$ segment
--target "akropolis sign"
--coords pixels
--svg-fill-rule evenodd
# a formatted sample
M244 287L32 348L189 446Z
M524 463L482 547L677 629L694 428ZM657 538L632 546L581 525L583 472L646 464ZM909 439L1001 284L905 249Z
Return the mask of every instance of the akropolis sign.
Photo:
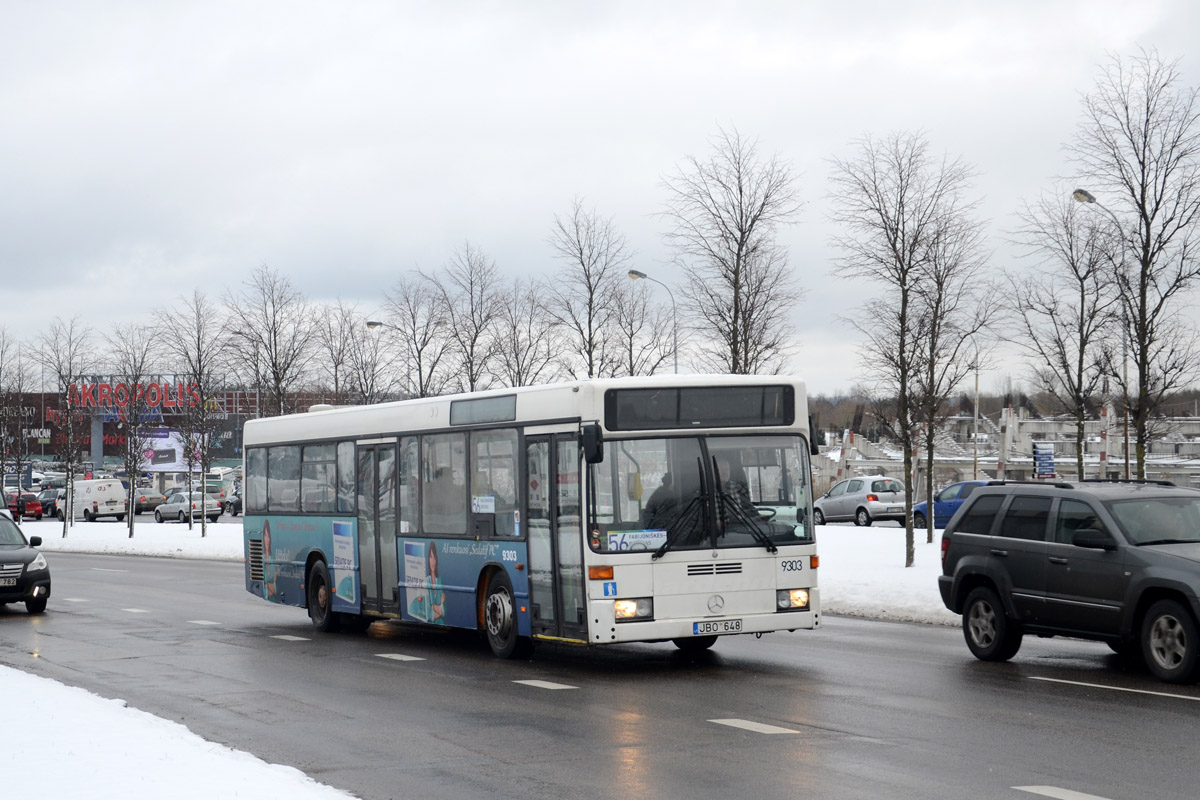
M198 386L194 383L184 383L173 380L164 380L162 376L155 376L154 380L144 383L132 383L122 380L120 376L88 376L68 387L68 402L71 406L107 408L115 406L122 407L144 403L147 407L178 408L194 406L201 402Z

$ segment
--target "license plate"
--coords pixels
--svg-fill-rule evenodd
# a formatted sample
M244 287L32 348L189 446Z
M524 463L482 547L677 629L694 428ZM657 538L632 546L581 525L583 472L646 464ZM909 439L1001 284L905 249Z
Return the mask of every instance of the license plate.
M899 506L891 506L887 508L889 513L896 513L900 512L904 509Z
M0 578L0 586L15 586L17 582L17 578Z
M742 631L742 619L734 619L732 620L708 621L693 622L693 635L706 635L730 633L737 633Z

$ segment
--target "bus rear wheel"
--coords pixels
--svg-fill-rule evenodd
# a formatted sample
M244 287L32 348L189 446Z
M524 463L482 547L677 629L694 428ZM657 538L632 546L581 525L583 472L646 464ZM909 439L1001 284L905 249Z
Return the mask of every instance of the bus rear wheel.
M332 610L332 591L330 578L327 566L323 561L317 561L311 566L307 580L307 590L308 610L311 622L316 629L325 632L336 632L340 627L340 616Z
M504 572L497 572L489 579L484 606L484 618L488 642L494 654L502 659L526 656L531 649L529 640L519 636L514 595L510 580Z

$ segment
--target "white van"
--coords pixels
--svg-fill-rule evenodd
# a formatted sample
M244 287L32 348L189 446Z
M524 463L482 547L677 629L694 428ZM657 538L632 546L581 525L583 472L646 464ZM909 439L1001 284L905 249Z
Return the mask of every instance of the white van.
M88 522L106 516L114 517L119 521L123 520L126 514L127 500L125 489L120 480L111 479L75 480L71 500L73 518L81 517ZM66 510L60 506L60 519Z

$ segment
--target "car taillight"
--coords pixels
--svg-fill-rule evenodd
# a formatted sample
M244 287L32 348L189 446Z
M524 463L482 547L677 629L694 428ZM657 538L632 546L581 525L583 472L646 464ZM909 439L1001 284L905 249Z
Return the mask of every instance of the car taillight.
M877 502L878 500L878 496L874 494L868 494L866 499L870 502Z
M950 543L949 536L944 535L942 539L941 546L941 561L944 567L946 558Z

